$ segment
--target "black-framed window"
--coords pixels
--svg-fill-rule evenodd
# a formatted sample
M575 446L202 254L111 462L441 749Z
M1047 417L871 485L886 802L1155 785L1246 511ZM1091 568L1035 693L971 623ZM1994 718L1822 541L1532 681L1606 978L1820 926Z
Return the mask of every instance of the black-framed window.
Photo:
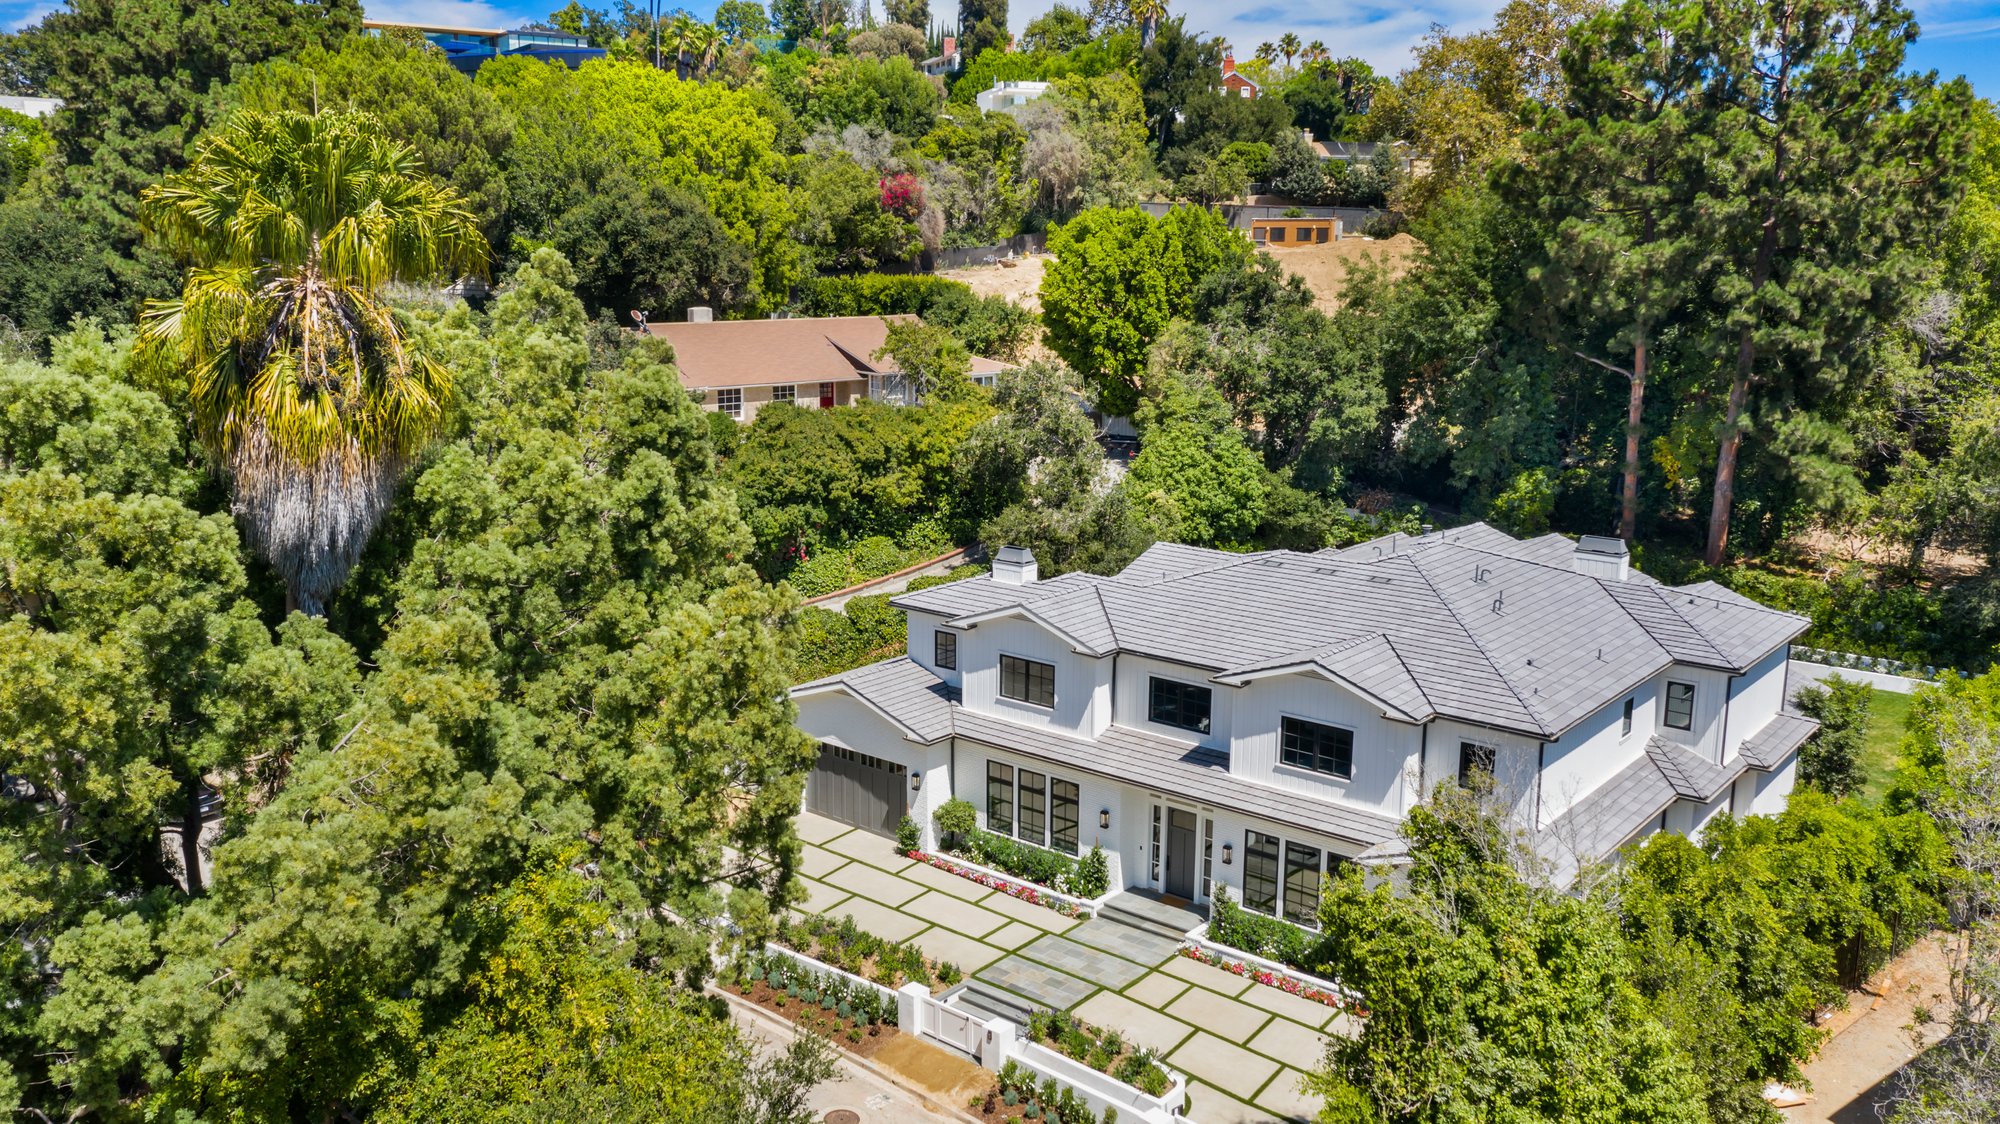
M1287 841L1284 846L1285 862L1283 914L1286 919L1297 923L1318 926L1317 912L1321 890L1321 850L1303 846Z
M1630 735L1633 729L1635 705L1635 699L1629 697L1623 705L1621 736Z
M1152 722L1206 734L1211 728L1212 690L1205 687L1152 676L1149 680L1149 718Z
M941 669L957 669L957 642L956 634L941 629L934 632L934 664Z
M1281 722L1281 760L1284 764L1346 779L1351 777L1353 734L1351 730L1284 716Z
M988 830L998 834L1013 835L1014 784L1014 771L1012 767L998 762L989 761L987 783L987 810Z
M1050 778L1050 792L1051 846L1055 849L1071 855L1078 854L1080 811L1080 792L1077 783L1056 778Z
M1047 793L1045 774L1022 769L1017 772L1018 783L1017 798L1018 813L1017 836L1020 840L1043 846L1047 845L1046 827Z
M1469 788L1477 784L1490 784L1494 774L1495 754L1494 747L1471 742L1461 742L1458 781L1461 788Z
M1695 688L1693 684L1669 681L1666 685L1664 724L1671 729L1691 730L1694 707Z
M1269 914L1275 914L1277 909L1280 839L1249 830L1246 834L1244 868L1243 903L1246 908Z
M1002 654L1000 658L1000 695L1005 698L1051 709L1054 704L1054 667L1050 664Z

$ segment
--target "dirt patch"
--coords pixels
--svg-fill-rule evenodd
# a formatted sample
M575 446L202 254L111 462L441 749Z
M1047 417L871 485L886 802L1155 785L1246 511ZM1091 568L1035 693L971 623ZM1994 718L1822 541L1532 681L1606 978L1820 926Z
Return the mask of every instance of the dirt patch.
M1012 267L997 265L984 265L937 272L936 276L965 283L979 296L999 296L1040 315L1039 290L1045 266L1051 258L1044 254L1030 254L1013 259Z
M1830 1034L1818 1053L1802 1070L1813 1085L1810 1103L1782 1110L1786 1120L1795 1124L1846 1124L1877 1119L1874 1104L1888 1098L1895 1074L1918 1053L1908 1030L1919 1005L1941 1012L1946 1008L1949 973L1943 947L1936 938L1926 938L1904 952L1874 977L1866 989L1848 994L1848 1008L1833 1015L1823 1026Z
M908 1035L898 1034L886 1040L872 1058L876 1063L890 1069L943 1103L966 1106L974 1095L982 1095L995 1085L995 1075L967 1059Z
M1410 268L1420 244L1408 234L1398 234L1382 240L1352 237L1306 246L1284 247L1266 247L1267 252L1290 274L1300 277L1314 293L1316 306L1329 314L1338 310L1348 276L1355 266L1366 261L1382 263L1392 276L1400 276Z

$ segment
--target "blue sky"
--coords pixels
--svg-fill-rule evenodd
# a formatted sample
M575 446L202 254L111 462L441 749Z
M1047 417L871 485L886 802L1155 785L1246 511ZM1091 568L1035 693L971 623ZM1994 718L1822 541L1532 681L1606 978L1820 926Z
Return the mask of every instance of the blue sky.
M1293 29L1306 41L1321 39L1335 55L1360 55L1382 71L1393 72L1406 63L1410 48L1434 22L1459 30L1473 30L1485 25L1501 0L1413 0L1407 3L1382 3L1366 0L1344 5L1255 2L1249 8L1229 0L1177 0L1171 10L1187 16L1191 27L1226 37L1246 55L1259 43ZM1966 74L1983 95L2000 95L2000 0L1919 0L1914 4L1925 34L1912 50L1911 65L1951 75ZM506 27L543 16L563 3L547 0L364 0L370 17L475 26ZM51 0L0 0L0 27L13 29L35 20L56 6ZM1055 0L1014 0L1010 14L1016 31ZM712 0L689 0L699 14L713 9ZM952 0L933 0L934 7L945 9Z

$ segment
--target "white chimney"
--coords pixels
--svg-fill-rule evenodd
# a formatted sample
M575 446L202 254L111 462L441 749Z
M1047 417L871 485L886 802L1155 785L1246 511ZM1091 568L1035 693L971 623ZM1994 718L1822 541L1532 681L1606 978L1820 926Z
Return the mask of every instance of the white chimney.
M687 320L691 323L705 323L712 322L714 318L713 308L706 306L693 306L688 309Z
M1580 538L1572 554L1572 569L1578 573L1606 580L1623 581L1629 576L1629 548L1623 540L1615 537L1585 535Z
M1012 585L1024 585L1034 583L1038 577L1038 565L1031 549L1010 545L1001 548L993 558L991 577L996 582Z

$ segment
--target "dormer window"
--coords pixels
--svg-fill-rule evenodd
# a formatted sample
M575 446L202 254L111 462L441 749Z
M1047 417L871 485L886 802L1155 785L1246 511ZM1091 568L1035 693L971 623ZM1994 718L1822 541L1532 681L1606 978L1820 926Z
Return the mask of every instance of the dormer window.
M1055 668L1050 664L1002 654L1000 658L1000 697L1044 708L1053 708Z
M1664 725L1671 729L1690 730L1692 726L1695 693L1696 687L1692 684L1669 681L1666 686Z
M1281 760L1283 764L1344 779L1351 778L1353 735L1351 730L1284 716L1281 725Z
M1209 733L1211 728L1212 691L1208 688L1157 677L1149 677L1149 720L1157 724L1171 726L1204 734Z

